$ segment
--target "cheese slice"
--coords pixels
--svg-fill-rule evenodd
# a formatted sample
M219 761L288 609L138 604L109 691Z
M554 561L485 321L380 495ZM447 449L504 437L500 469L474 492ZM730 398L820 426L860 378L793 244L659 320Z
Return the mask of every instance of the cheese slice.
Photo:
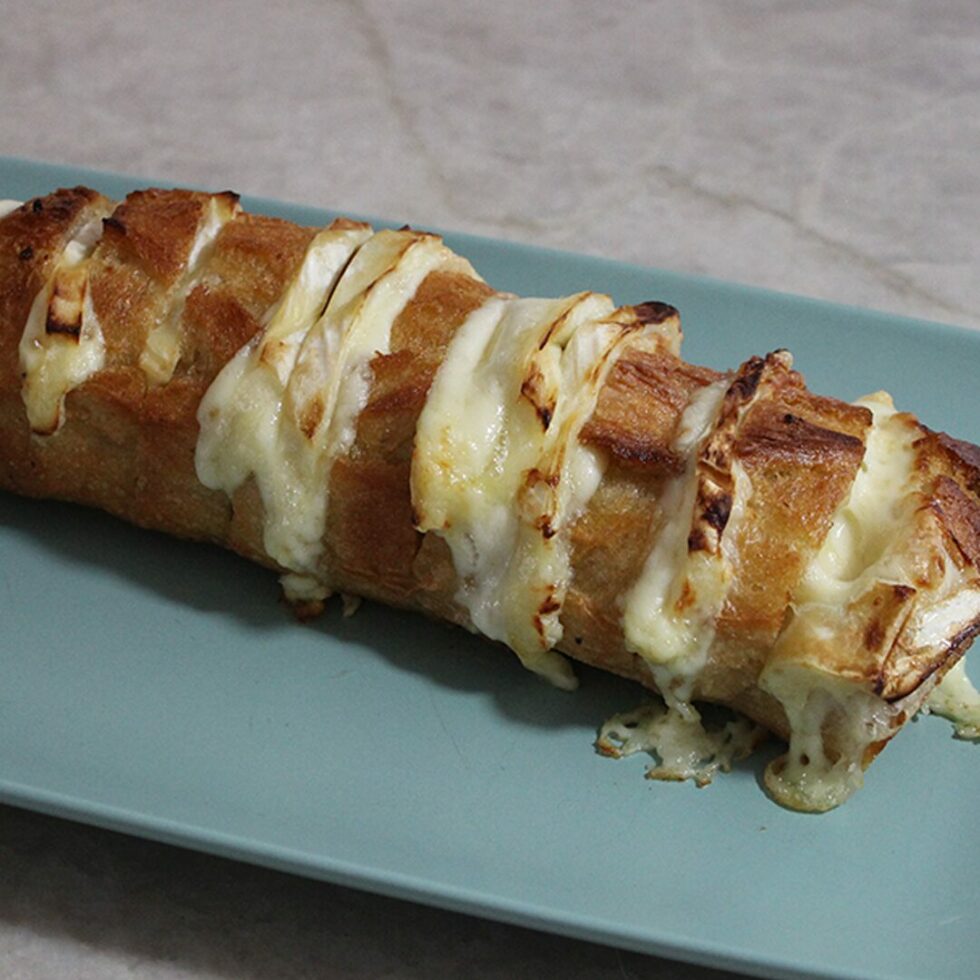
M224 225L233 219L240 210L237 196L226 193L211 196L191 247L188 258L166 318L152 327L148 333L145 346L140 356L139 364L150 383L156 385L164 384L170 380L180 357L180 323L187 298L200 280L215 241Z
M980 739L980 696L966 672L965 659L961 658L947 673L940 683L933 689L926 702L926 711L940 715L953 722L956 737L967 739Z
M902 709L900 702L891 705L855 679L841 675L833 667L842 635L848 643L848 631L842 628L857 605L875 589L913 585L903 563L909 551L902 529L911 526L917 503L914 443L920 433L894 407L889 395L879 392L856 402L872 411L873 421L867 439L864 459L846 500L839 507L824 543L811 561L791 602L792 616L778 637L758 685L779 700L785 710L791 735L787 754L771 762L765 773L766 786L776 799L796 809L823 811L839 805L862 785L865 756L871 745L890 736ZM825 743L825 733L831 726L835 734L832 752ZM900 620L888 626L893 631L903 627Z
M798 612L810 605L842 607L856 598L875 580L899 581L901 573L895 565L901 554L900 550L892 548L895 527L900 523L904 511L915 504L910 495L910 482L913 476L914 442L919 433L905 425L886 392L878 392L855 402L872 411L873 423L868 435L864 460L845 503L839 508L827 537L806 571L793 603Z
M658 688L668 701L690 715L689 703L692 688L714 634L713 621L727 584L723 573L708 567L700 577L692 565L700 559L689 557L688 538L692 527L698 487L698 459L715 427L731 380L725 378L695 390L679 421L671 449L686 461L682 471L667 481L659 500L664 520L639 578L623 601L623 624L626 647L643 658L652 670ZM687 600L691 574L699 580L692 602Z
M304 449L293 428L283 423L281 403L303 339L315 323L354 253L371 234L367 225L354 225L321 231L309 245L300 268L269 315L265 328L227 363L207 391L197 411L200 429L195 458L197 474L204 485L231 495L251 476L255 478L265 510L264 548L284 568L310 571L319 553L318 522L305 513L310 501L296 480L294 451ZM308 582L290 580L295 598L313 599Z
M50 435L57 431L64 422L64 402L67 394L102 368L105 358L105 344L102 329L91 302L88 277L88 260L100 239L104 214L100 212L82 226L68 242L56 263L52 275L34 299L19 344L19 365L23 377L22 396L31 430L37 435Z
M570 526L582 513L599 486L607 461L603 454L579 441L580 433L593 414L603 384L630 337L647 332L631 321L620 322L613 314L577 323L577 317L567 317L561 330L553 332L535 357L552 361L546 372L554 372L555 391L549 392L537 415L551 414L537 460L520 485L517 502L519 529L503 589L509 622L509 641L516 650L551 650L561 639L560 613L571 579ZM600 309L611 305L605 296L591 296L581 306L595 305Z
M715 623L731 583L730 533L727 538L715 528L716 546L692 550L688 542L693 529L701 525L698 513L699 495L709 489L707 470L703 471L703 456L710 449L732 387L729 377L695 390L681 415L671 448L685 463L683 469L665 483L660 499L662 523L639 578L622 602L625 646L645 660L666 705L651 704L635 712L615 716L603 725L597 745L603 753L619 756L647 750L660 761L647 771L650 778L693 780L704 786L718 770L727 771L735 759L746 756L760 737L755 726L740 718L721 728L708 728L691 700L715 633ZM752 487L739 463L729 460L733 485L731 510L723 530L730 530L740 519ZM726 430L733 430L744 407L735 396L726 421Z
M791 733L788 751L768 765L764 778L767 789L780 802L795 809L819 812L838 806L863 785L863 772L869 747L891 737L900 723L921 704L921 693L917 690L892 703L855 681L821 669L815 658L793 656L795 650L820 650L820 644L836 642L830 624L799 616L787 626L758 684L779 700L785 710ZM949 638L980 617L980 590L955 588L955 594L913 612L910 633L916 646L939 653L947 648ZM962 660L929 695L924 708L953 720L958 737L973 738L980 736L980 700L962 669ZM833 727L833 746L828 750L826 732ZM837 609L837 615L843 619L848 609Z
M785 710L791 732L788 752L769 763L764 774L765 786L777 801L794 809L812 812L824 812L841 804L863 785L864 755L869 746L889 737L900 709L843 678L811 669L803 663L781 662L767 668L759 685L778 699ZM825 731L832 723L835 736L835 753L827 751Z
M419 530L440 534L449 545L460 584L457 597L477 631L511 646L526 666L567 690L577 684L568 663L552 649L561 637L560 612L571 574L567 529L597 489L605 465L602 455L579 442L579 433L593 411L603 383L628 335L639 327L628 316L618 321L609 297L586 292L558 300L494 297L472 313L458 330L435 377L417 427L411 479L413 505Z
M371 380L370 362L376 355L389 353L392 326L426 277L437 270L458 272L479 280L471 265L448 249L438 236L404 229L379 231L360 249L337 286L321 318L305 336L287 387L284 404L285 412L310 446L306 458L313 465L305 478L316 482L327 478L331 460L346 452L354 442L357 419L369 396Z

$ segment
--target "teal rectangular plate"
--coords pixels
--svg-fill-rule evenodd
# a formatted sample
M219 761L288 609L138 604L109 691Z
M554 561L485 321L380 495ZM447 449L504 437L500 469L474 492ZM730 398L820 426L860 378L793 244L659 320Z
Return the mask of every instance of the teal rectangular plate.
M641 758L610 762L591 749L597 724L641 699L635 687L585 668L575 696L553 690L520 668L513 657L456 629L371 605L346 620L333 608L315 625L298 625L278 603L275 577L225 552L138 530L81 507L0 496L0 799L16 805L364 889L637 950L767 977L970 978L980 975L980 747L951 739L949 726L934 717L913 722L869 770L866 787L841 809L819 817L780 810L759 789L765 753L705 789L644 781ZM619 302L664 299L682 310L687 360L729 368L752 354L787 346L814 390L846 398L883 387L931 426L980 443L976 393L980 333L676 274L460 235L446 236L496 286L524 294L555 295L586 288L609 292ZM117 197L150 181L12 159L0 159L0 197L25 198L63 185L87 183ZM321 224L332 215L293 205L247 200L246 207Z

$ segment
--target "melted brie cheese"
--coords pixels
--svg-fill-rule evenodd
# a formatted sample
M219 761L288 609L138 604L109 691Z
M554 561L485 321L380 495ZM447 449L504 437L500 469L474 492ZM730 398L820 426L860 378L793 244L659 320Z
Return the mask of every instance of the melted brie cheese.
M566 529L585 507L600 482L605 460L577 438L593 410L603 383L630 328L616 322L609 297L586 293L558 300L494 297L472 313L458 330L435 377L417 427L411 479L413 504L419 529L440 534L449 544L460 585L456 600L467 610L475 630L511 646L526 666L567 690L577 683L566 661L551 648L561 639L560 610L572 574Z
M722 725L706 726L696 710L686 715L655 700L632 711L617 714L605 722L601 728L595 747L603 754L619 759L641 751L655 755L658 762L647 770L647 777L662 780L692 780L700 787L707 785L718 772L729 772L735 762L749 756L765 735L764 730L741 715L734 715Z
M303 444L291 426L283 424L281 403L301 345L356 250L371 234L367 225L338 230L328 229L318 234L309 245L299 270L270 314L265 329L237 353L222 369L204 396L197 412L200 430L194 458L198 477L204 485L231 495L252 475L256 481L265 511L264 547L268 554L285 568L309 572L319 552L319 519L310 513L311 501L296 478L296 451L302 452ZM293 598L312 602L318 590L299 575L284 579Z
M974 686L966 672L965 659L961 658L947 673L930 694L926 702L926 710L944 717L953 722L956 737L966 739L980 739L980 694Z
M102 233L102 214L84 225L66 245L49 280L34 299L19 345L19 362L22 375L22 395L30 427L35 434L48 435L58 430L64 421L64 402L67 394L102 368L105 358L105 344L102 329L92 305L88 285L88 261Z
M893 560L898 554L889 547L894 543L894 530L910 500L909 493L916 431L903 423L888 395L880 391L854 403L872 410L873 422L867 438L865 456L846 502L838 511L822 546L808 567L794 601L797 609L810 603L843 606L861 594L873 580L895 581L898 573Z
M660 501L664 521L638 580L624 599L623 626L627 649L640 655L651 667L659 690L669 699L686 702L713 635L712 623L727 582L709 566L701 576L693 566L700 558L689 559L688 545L697 493L697 464L700 451L714 429L729 383L725 378L696 390L683 413L671 448L686 461L684 469L666 483ZM698 582L693 601L687 602L681 592L693 573Z
M766 766L764 777L765 786L777 801L794 809L810 812L824 812L840 805L862 786L866 750L874 743L889 737L894 728L892 722L899 709L843 679L820 673L802 665L787 663L766 670L764 689L778 698L785 710L791 731L789 751ZM832 755L827 749L825 731L831 724L835 735L835 750Z
M199 281L215 241L224 225L234 218L240 209L236 199L220 194L211 197L190 250L185 267L166 318L148 331L145 347L140 356L139 364L150 383L156 385L165 384L172 376L180 355L180 322L186 300Z
M951 594L928 606L917 615L915 624L914 643L916 647L927 648L945 647L949 642L950 637L955 636L980 618L980 590L960 588L961 583L957 582L952 587L945 590Z
M766 786L777 800L796 809L824 811L840 804L862 785L866 752L871 744L889 736L897 709L850 679L835 676L822 668L820 650L839 641L839 622L844 621L853 605L878 584L908 585L902 563L907 541L897 532L916 504L913 442L918 434L895 410L889 395L879 392L856 402L872 410L873 422L866 441L865 456L846 501L839 507L825 541L809 565L792 600L792 618L777 639L772 654L758 681L761 688L779 699L787 715L791 734L788 753L771 763L765 775ZM825 746L825 732L834 728L833 754Z
M378 232L360 249L335 290L322 317L306 335L286 390L286 410L313 449L329 460L346 452L355 440L357 419L368 399L371 381L370 361L377 355L388 353L392 326L426 277L435 270L455 271L479 279L468 262L452 253L437 236L408 230L390 231Z
M551 409L552 416L532 471L526 475L518 491L519 531L503 591L509 609L511 643L518 649L552 649L561 639L560 611L571 579L571 562L567 529L585 508L601 482L606 462L604 455L579 441L579 435L594 411L600 391L630 331L611 319L578 319L593 316L612 304L606 297L591 296L565 318L564 330L554 332L535 358L552 360L556 388ZM590 315L589 306L597 307Z

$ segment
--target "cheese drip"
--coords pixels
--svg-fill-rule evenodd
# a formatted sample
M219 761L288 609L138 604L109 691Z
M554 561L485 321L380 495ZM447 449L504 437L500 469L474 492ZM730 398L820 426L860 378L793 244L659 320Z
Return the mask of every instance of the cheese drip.
M293 470L296 464L294 452L304 447L294 428L282 416L282 401L301 343L320 313L355 251L371 234L366 226L321 231L310 244L298 271L269 316L264 330L238 351L217 376L200 403L198 414L200 429L195 461L198 477L206 486L232 494L252 475L255 479L265 510L264 548L284 568L309 569L317 558L317 525L310 529L309 496L298 492ZM324 597L320 587L299 581L293 583L294 599L308 601Z
M919 434L895 409L888 395L879 392L856 402L872 411L873 421L866 443L865 456L846 501L839 508L823 544L808 567L792 601L793 616L778 638L759 680L760 687L776 697L785 709L791 734L788 753L771 763L765 773L766 786L777 800L796 809L824 811L839 805L862 786L865 754L872 744L888 736L898 709L853 681L830 673L820 664L834 657L824 651L839 644L843 625L853 607L877 585L904 586L908 577L902 566L906 541L899 531L918 503L914 491L914 441ZM824 733L832 723L836 741L832 748L825 744Z
M647 771L649 778L691 780L705 786L717 771L729 771L734 760L746 756L761 736L755 726L740 718L720 728L708 728L690 698L715 634L715 622L731 583L730 533L727 539L718 530L716 547L691 550L691 532L702 523L698 514L700 496L710 486L700 464L720 424L731 382L725 378L694 391L681 417L670 448L685 462L682 470L667 481L659 501L663 517L657 536L640 576L623 602L623 627L626 646L646 661L664 701L609 719L601 728L597 746L602 753L619 757L646 750L660 761ZM751 486L741 466L733 458L729 462L733 486L731 511L722 530L729 529L740 521ZM732 404L727 427L733 428L743 407Z
M237 197L229 193L212 195L209 200L187 258L184 270L176 287L176 293L166 317L149 330L139 364L150 383L156 385L164 384L170 380L180 357L180 323L186 300L199 281L220 231L240 210Z
M682 414L671 449L686 462L682 471L667 481L660 499L663 521L639 579L624 599L623 625L626 648L642 657L650 667L659 690L677 709L689 716L696 713L690 703L691 691L714 633L713 621L728 584L719 560L696 561L704 567L694 568L689 556L688 539L692 527L698 487L698 462L701 450L713 432L730 382L726 378L696 390ZM698 582L692 594L691 576Z
M561 639L560 611L572 575L567 530L597 489L604 469L604 458L579 441L579 434L593 412L601 388L628 335L646 326L627 315L617 319L609 297L586 293L556 300L495 297L471 314L457 332L436 375L418 424L410 478L417 529L441 535L450 547L460 584L456 598L478 631L513 648L524 665L566 690L577 684L568 662L552 649Z
M199 408L200 433L196 454L197 476L206 486L232 494L253 475L264 506L263 544L267 553L287 571L282 580L289 599L311 603L329 594L318 573L327 509L330 470L334 459L349 449L356 431L356 419L369 394L371 357L388 350L392 325L428 273L438 268L471 268L451 254L437 237L408 231L371 233L367 225L340 222L315 237L298 272L262 333L236 354L211 385Z
M973 685L966 672L964 659L960 659L947 673L940 683L934 688L926 702L926 711L943 716L953 723L956 737L964 739L980 739L980 694Z
M657 762L647 769L647 778L674 781L692 780L699 788L708 785L717 773L730 771L735 762L748 757L765 736L764 730L741 715L732 715L720 723L704 724L699 717L693 718L654 700L634 710L612 716L601 728L595 747L604 755L620 758L642 752L656 755Z
M22 395L29 424L35 435L51 435L64 423L64 404L67 394L101 369L105 360L105 343L102 328L93 308L89 287L89 259L101 236L104 213L100 211L81 227L68 242L56 263L52 275L34 299L19 344L19 364L23 379Z

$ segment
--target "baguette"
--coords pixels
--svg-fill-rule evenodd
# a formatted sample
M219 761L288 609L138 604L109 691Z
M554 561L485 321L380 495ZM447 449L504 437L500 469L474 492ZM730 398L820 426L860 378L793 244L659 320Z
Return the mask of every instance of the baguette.
M173 190L135 191L119 204L79 186L9 207L0 221L0 489L96 506L135 524L228 547L277 571L299 613L314 615L331 593L365 597L448 620L508 645L527 667L562 687L575 687L569 658L616 673L661 694L667 707L625 715L605 725L597 745L610 755L651 747L662 761L652 774L706 780L769 730L789 742L787 753L768 766L765 783L776 800L795 809L826 811L858 788L865 768L957 663L980 628L980 449L926 428L880 393L850 404L809 393L788 352L776 351L723 373L683 362L678 311L659 301L621 308L594 292L554 300L520 299L495 290L436 236L407 229L379 232L343 218L319 230L243 212L235 195ZM722 704L751 720L708 733L695 702Z

